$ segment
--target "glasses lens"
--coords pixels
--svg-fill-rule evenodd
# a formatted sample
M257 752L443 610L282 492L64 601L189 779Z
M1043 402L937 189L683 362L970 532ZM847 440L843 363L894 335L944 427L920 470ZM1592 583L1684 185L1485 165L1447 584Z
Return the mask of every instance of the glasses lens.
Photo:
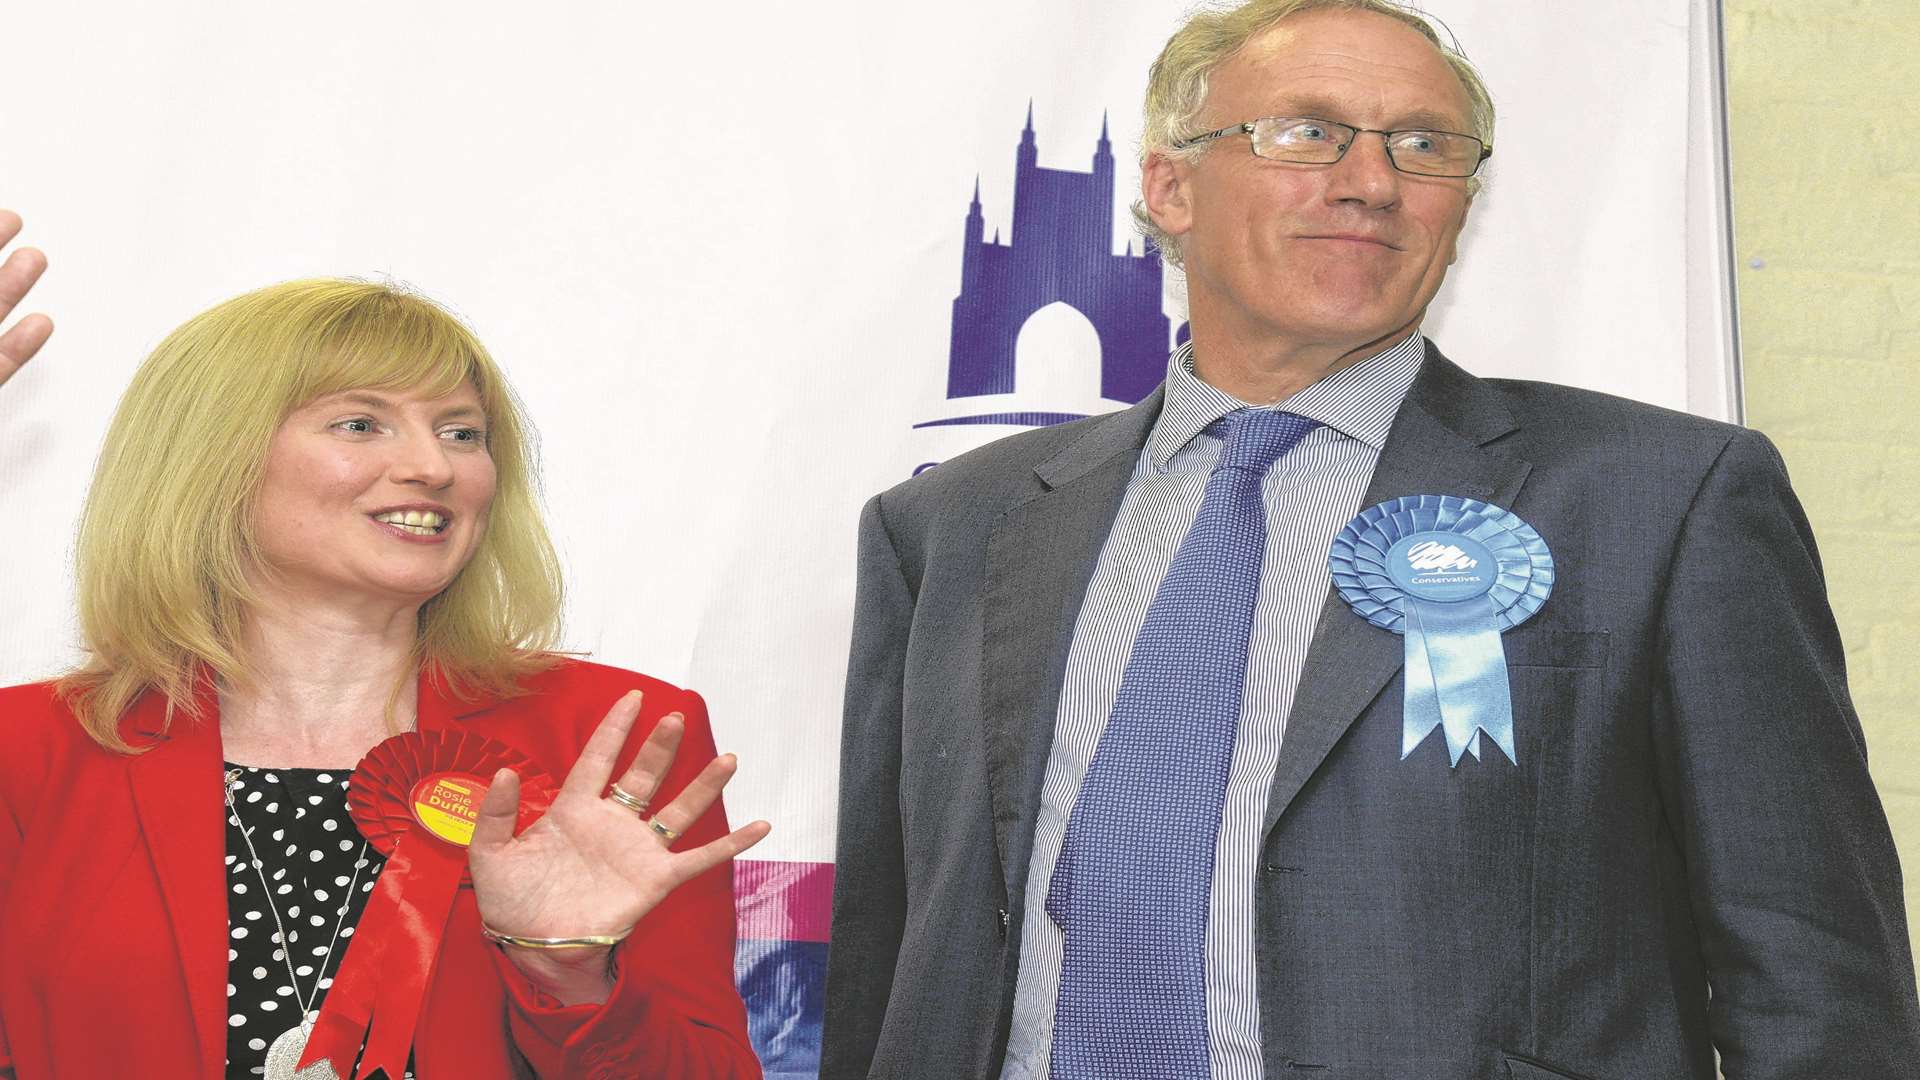
M1319 120L1288 118L1267 118L1255 122L1252 140L1253 151L1261 157L1291 162L1324 164L1338 161L1355 134L1352 128Z
M1404 172L1445 177L1465 177L1475 174L1481 160L1481 143L1477 139L1445 132L1425 131L1402 131L1394 133L1387 143L1387 150L1394 166Z

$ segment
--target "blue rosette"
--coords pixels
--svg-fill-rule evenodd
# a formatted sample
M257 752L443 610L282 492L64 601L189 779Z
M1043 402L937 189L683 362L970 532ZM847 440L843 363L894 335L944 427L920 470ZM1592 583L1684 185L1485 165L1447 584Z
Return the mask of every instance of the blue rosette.
M1355 612L1380 628L1403 635L1405 646L1405 693L1402 760L1437 727L1444 732L1451 762L1457 766L1464 753L1480 758L1479 735L1485 735L1517 764L1509 677L1500 635L1540 611L1552 590L1555 569L1547 544L1533 528L1512 512L1490 503L1458 496L1420 495L1393 499L1360 512L1334 539L1329 559L1334 587Z

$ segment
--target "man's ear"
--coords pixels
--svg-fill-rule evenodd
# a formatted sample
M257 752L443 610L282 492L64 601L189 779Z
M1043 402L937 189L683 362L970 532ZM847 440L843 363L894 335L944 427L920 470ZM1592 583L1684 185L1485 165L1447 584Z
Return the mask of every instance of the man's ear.
M1142 191L1143 201L1154 224L1170 236L1182 236L1192 228L1192 211L1190 203L1190 164L1170 157L1158 150L1149 153L1142 165Z

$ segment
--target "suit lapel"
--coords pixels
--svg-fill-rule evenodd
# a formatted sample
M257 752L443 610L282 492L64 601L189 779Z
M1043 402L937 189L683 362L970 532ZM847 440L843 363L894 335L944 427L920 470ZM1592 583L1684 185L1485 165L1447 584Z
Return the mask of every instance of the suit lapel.
M228 911L225 872L224 806L218 700L209 683L202 685L198 720L177 713L169 729L162 731L166 700L159 694L147 693L129 714L124 727L136 741L153 748L128 759L127 772L140 827L155 870L180 959L202 1059L210 1075L219 1071L209 1063L225 1058ZM453 696L442 679L424 670L419 679L418 728L427 731L446 729L460 718L490 708L495 700L484 694L468 699Z
M463 695L457 694L444 676L434 664L423 664L417 678L416 713L415 729L422 732L434 732L453 728L458 721L488 710L499 704L499 698L478 688Z
M1423 368L1398 413L1361 506L1365 508L1396 497L1425 494L1460 495L1511 506L1531 466L1526 461L1491 444L1518 427L1497 392L1452 363L1429 343ZM1263 833L1270 832L1306 783L1354 721L1382 691L1404 662L1403 638L1365 622L1330 590L1321 612L1290 713L1269 798Z
M1139 404L1089 425L1085 434L1034 470L1037 494L1010 508L988 538L983 606L982 704L985 718L996 837L1009 895L1017 905L1024 892L1042 782L1051 746L1058 695L1076 619L1091 576L1146 439L1160 410L1161 390Z
M225 1040L228 917L224 868L224 805L217 697L204 693L198 720L177 713L167 734L159 734L166 701L160 694L147 693L135 707L127 722L135 732L160 739L151 749L128 760L127 770L141 829L160 887L180 958L205 1072L218 1073L212 1062L224 1060Z

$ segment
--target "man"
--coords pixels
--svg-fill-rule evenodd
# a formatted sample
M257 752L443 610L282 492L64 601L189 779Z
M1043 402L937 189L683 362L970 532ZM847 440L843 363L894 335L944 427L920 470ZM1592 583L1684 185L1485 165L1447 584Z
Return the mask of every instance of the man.
M1772 446L1755 433L1588 392L1469 376L1418 334L1450 262L1492 134L1492 108L1476 74L1418 18L1386 0L1260 0L1198 17L1169 42L1151 76L1141 211L1164 253L1187 269L1192 335L1158 393L1128 411L1023 434L953 460L872 500L862 517L858 608L848 686L823 1078L1322 1077L1415 1080L1714 1078L1717 1053L1729 1078L1920 1077L1920 1018L1894 848L1869 776L1811 535ZM1404 497L1481 511L1522 554L1512 624L1454 624L1460 605L1417 576L1388 608L1330 589L1329 556L1364 562L1338 534L1361 511ZM1476 565L1463 541L1438 545L1442 570Z
M0 335L0 384L7 382L44 344L54 328L45 314L30 314ZM14 251L0 266L0 322L4 320L25 297L46 267L46 258L37 249L24 248ZM21 219L13 211L0 210L0 249L12 242L22 227Z

